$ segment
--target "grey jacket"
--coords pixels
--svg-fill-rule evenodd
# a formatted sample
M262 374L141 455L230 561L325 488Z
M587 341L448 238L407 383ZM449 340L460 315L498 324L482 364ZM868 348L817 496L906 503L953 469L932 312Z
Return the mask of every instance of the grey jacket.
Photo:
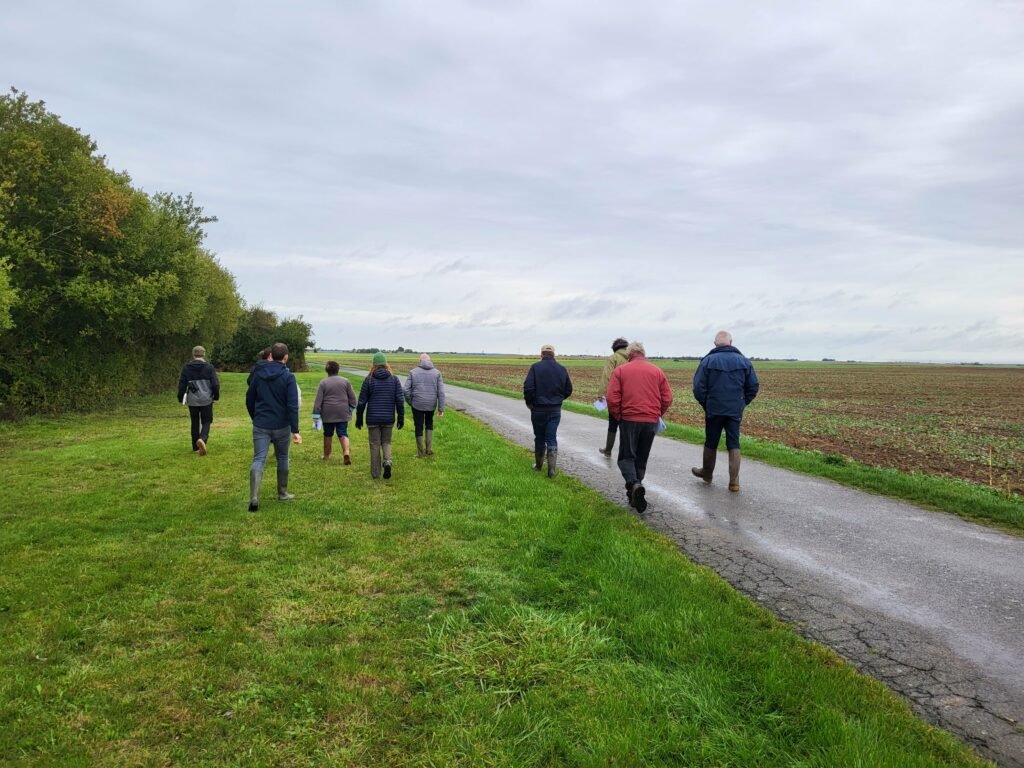
M356 408L357 401L352 384L345 376L331 375L323 379L319 384L313 407L313 413L319 413L322 422L327 423L347 422L351 420L351 411Z
M440 372L428 361L421 361L418 366L410 370L407 376L404 391L405 400L413 409L421 411L430 411L437 410L443 412L445 405L445 394L443 380Z

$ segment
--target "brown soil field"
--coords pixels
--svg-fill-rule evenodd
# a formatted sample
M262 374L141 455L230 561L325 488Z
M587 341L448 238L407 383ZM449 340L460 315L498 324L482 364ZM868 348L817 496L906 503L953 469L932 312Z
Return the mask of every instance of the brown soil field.
M875 466L952 477L1024 493L1024 368L972 366L754 363L762 386L758 397L745 413L742 433L800 448L834 454ZM465 363L437 360L446 381L476 383L519 392L529 363ZM692 397L691 384L695 363L664 363L676 399L667 418L674 423L703 428L703 413ZM589 404L597 397L601 369L599 364L567 361L575 389L572 400ZM395 362L396 371L405 372L412 363Z

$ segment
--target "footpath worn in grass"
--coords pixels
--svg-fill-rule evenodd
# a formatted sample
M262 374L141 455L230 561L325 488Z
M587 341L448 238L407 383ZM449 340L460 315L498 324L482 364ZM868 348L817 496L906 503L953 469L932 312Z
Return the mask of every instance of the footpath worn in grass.
M320 461L320 435L304 429L306 444L292 450L292 503L272 501L270 469L259 514L245 511L251 434L241 401L243 376L227 375L207 458L189 452L187 413L168 396L141 400L110 413L0 426L0 469L5 485L0 521L0 761L5 765L447 765L938 766L982 764L960 742L918 720L880 684L859 675L830 652L802 640L705 569L694 566L630 515L566 476L550 481L529 470L529 456L463 416L451 412L437 424L435 457L416 460L411 427L396 434L395 478L387 482L369 479L365 432L353 432L354 466ZM303 376L304 401L309 407L319 375Z

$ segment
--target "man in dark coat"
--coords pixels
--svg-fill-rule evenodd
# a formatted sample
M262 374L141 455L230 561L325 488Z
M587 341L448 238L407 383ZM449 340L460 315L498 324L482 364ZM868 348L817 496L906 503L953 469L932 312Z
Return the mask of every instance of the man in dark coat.
M192 450L202 456L206 455L209 438L210 426L213 420L213 403L219 399L220 390L219 381L214 367L205 359L206 352L203 346L195 346L192 351L193 359L183 367L180 377L177 397L179 401L188 405L190 414Z
M555 360L555 351L552 345L547 344L541 347L541 360L531 366L524 382L523 392L525 401L530 410L535 439L535 471L541 471L545 457L545 448L548 467L548 477L554 477L557 470L557 429L560 422L562 402L572 394L573 388L567 369Z
M255 368L246 396L246 406L253 423L254 458L250 468L250 498L249 511L256 512L259 507L259 491L270 446L273 443L277 466L277 499L287 502L295 497L288 490L289 466L289 450L291 442L301 444L302 440L299 431L299 395L297 381L287 366L289 351L285 344L278 342L271 347L271 358L268 364Z
M729 457L729 491L739 491L740 447L740 426L744 408L753 401L759 390L759 383L751 361L732 345L732 335L725 331L719 331L715 338L715 346L701 361L694 375L693 386L694 397L704 409L706 436L703 453L703 467L692 467L692 473L707 483L711 482L716 462L717 450L722 431L726 432L726 445Z

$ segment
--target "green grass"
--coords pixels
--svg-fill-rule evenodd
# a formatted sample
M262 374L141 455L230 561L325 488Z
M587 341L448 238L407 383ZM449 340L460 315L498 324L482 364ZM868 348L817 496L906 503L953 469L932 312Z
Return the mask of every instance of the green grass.
M807 643L627 513L567 476L550 481L530 471L528 455L454 411L437 423L434 458L415 460L411 429L396 433L395 477L386 483L369 479L365 432L353 432L354 466L320 461L319 435L304 428L306 444L292 449L292 503L270 501L271 469L259 514L246 512L250 433L241 398L243 376L226 375L207 458L189 452L187 413L167 394L97 414L0 425L0 470L6 482L0 519L0 763L6 765L436 765L941 766L982 764L960 742L914 718L902 702L819 646ZM307 412L319 373L301 376Z
M934 510L949 512L1012 534L1024 535L1024 503L1019 496L1006 494L995 489L955 479L874 467L836 455L797 449L779 443L742 436L742 448L745 456L782 468L835 481L854 488L905 501ZM704 444L704 432L700 428L669 423L664 436L695 444ZM521 393L471 382L451 381L453 385L514 398L521 398ZM562 406L567 410L591 416L597 415L593 407L567 400Z

